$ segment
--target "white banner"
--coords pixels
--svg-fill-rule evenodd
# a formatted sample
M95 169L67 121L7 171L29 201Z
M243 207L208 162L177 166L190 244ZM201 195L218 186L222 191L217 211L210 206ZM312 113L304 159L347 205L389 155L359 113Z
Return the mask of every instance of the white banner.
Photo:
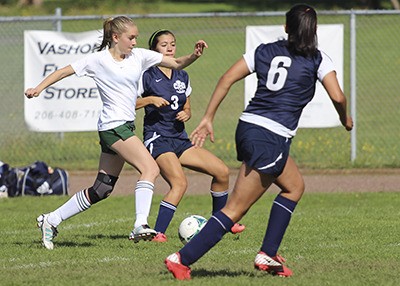
M333 127L341 125L338 115L330 99L321 83L317 81L316 91L313 99L304 109L299 122L299 127L308 128L318 128ZM318 25L317 35L318 37L318 48L326 53L332 60L334 64L340 86L343 88L343 24L334 24L332 25ZM253 49L262 43L267 43L276 41L279 39L287 39L287 35L284 30L284 26L280 25L278 26L250 26L246 27L246 51ZM256 92L257 80L255 73L245 78L245 107Z
M77 76L72 75L43 90L39 97L31 99L25 98L24 108L25 122L30 130L40 132L57 132L90 131L97 130L97 122L102 104L97 88L93 80L87 77L78 78ZM95 52L101 43L102 31L91 31L80 33L70 33L47 31L24 31L24 55L25 59L24 66L25 88L35 87L47 76L54 71L70 64L88 54Z

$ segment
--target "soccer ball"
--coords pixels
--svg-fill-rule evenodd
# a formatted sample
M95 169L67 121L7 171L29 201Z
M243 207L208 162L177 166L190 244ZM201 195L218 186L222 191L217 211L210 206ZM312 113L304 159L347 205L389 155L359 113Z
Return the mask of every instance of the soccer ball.
M205 225L207 223L207 219L201 216L197 215L190 215L190 216L184 219L181 223L179 227L178 234L181 241L184 244L188 243L196 234L198 234Z

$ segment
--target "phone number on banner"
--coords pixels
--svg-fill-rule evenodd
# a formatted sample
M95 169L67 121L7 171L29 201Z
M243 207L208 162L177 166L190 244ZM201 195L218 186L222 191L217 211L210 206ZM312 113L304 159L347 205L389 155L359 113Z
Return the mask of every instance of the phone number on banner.
M35 111L34 115L34 119L37 120L60 119L87 119L98 118L100 115L101 110L65 110L61 111Z

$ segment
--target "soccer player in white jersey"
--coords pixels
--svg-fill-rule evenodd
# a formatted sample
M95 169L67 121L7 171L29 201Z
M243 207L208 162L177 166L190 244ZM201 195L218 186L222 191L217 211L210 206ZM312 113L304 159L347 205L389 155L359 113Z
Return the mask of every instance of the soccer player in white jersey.
M159 168L144 146L140 139L134 133L135 108L138 83L141 73L149 67L158 65L176 69L182 69L194 62L202 53L207 44L201 40L196 43L193 53L179 58L166 57L157 52L139 48L134 48L139 34L137 27L130 17L122 16L117 17L106 19L103 25L103 39L98 51L52 73L34 88L28 88L25 92L25 96L29 98L36 97L46 88L64 78L73 75L91 77L95 82L103 104L98 123L101 151L98 173L93 186L78 192L64 204L52 212L40 215L37 219L38 225L42 232L42 244L48 249L54 249L53 239L57 234L57 227L63 221L86 210L92 205L108 197L112 191L125 162L133 166L141 173L135 189L136 220L129 238L135 242L142 240L151 240L157 233L149 227L147 221L150 210L153 192L154 182L159 173Z
M265 235L259 251L256 255L254 263L255 268L272 274L286 277L293 275L292 271L284 265L285 260L277 253L293 212L305 189L303 178L296 164L289 154L291 140L295 135L302 110L314 95L316 81L319 80L325 88L335 107L341 122L348 132L353 128L353 120L347 113L346 99L338 83L335 71L331 60L317 48L317 13L310 5L299 4L292 7L286 14L285 30L288 34L288 40L282 40L272 43L259 45L256 49L245 53L220 79L214 91L206 111L199 125L191 134L192 141L201 147L208 134L213 142L214 136L212 124L216 111L232 85L252 73L257 73L258 83L255 95L240 117L236 132L237 157L242 163L233 191L224 208L212 216L202 230L179 251L168 256L165 260L166 267L177 279L191 279L189 266L193 264L218 243L233 224L241 219L249 209L265 192L274 183L282 189L276 197L271 207L269 220Z
M212 198L212 214L218 211L225 205L228 196L229 178L229 169L220 159L206 149L195 147L191 142L186 132L184 123L190 119L191 115L190 95L192 90L188 74L183 70L175 70L170 68L154 66L145 71L139 83L139 94L142 98L138 98L136 108L145 107L144 127L143 134L145 145L159 166L161 174L169 185L170 189L161 202L155 226L157 234L152 240L156 242L167 242L167 237L165 233L173 217L178 205L187 189L187 179L183 170L182 166L212 176L210 191ZM149 40L149 49L161 53L166 57L175 57L176 47L176 38L170 30L158 30L153 33ZM245 226L237 223L231 229L232 234L244 231Z

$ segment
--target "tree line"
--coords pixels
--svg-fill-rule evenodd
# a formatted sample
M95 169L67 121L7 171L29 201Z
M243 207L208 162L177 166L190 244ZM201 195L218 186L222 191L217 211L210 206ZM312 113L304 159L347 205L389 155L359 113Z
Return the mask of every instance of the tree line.
M356 0L352 1L344 0L326 0L324 1L308 0L303 1L303 2L316 7L319 9L334 9L338 10L355 9L395 9L400 10L399 0ZM258 10L279 10L285 8L302 1L281 0L249 0L245 1L241 0L221 0L217 3L228 3L242 9L246 7L256 8ZM176 2L197 3L215 3L215 0L166 0L168 1L160 0L146 0L149 2L154 1L155 3L166 2L172 3ZM19 0L19 5L32 6L43 6L44 0ZM0 0L1 5L8 5L16 2L9 0ZM128 0L115 0L112 2L122 2L120 1L129 2L140 2L142 1ZM76 5L79 5L79 1L74 1ZM84 2L91 2L87 0Z

